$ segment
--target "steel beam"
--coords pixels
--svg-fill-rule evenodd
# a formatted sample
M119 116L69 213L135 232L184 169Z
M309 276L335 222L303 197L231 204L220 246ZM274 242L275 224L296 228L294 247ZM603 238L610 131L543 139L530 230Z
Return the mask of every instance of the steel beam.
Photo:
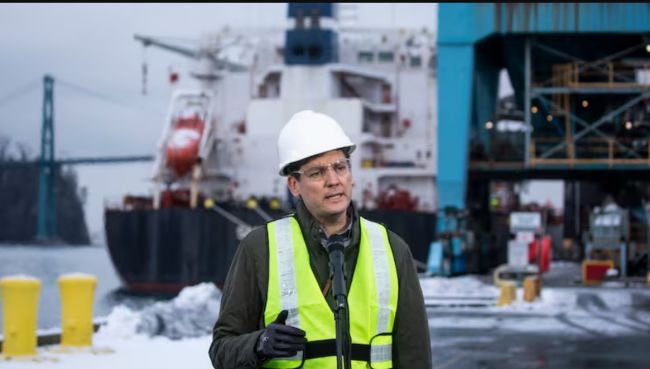
M606 122L630 108L645 98L650 98L650 92L637 96L637 97L629 101L620 107L609 113L590 125L589 124L589 128L583 130L574 136L574 141L576 141L590 132L594 130ZM561 149L566 146L566 142L562 142L547 151L543 157L547 157Z
M138 35L134 35L134 39L142 42L143 46L147 47L153 45L161 48L165 50L170 51L194 59L198 59L200 55L200 51L169 44L159 41L152 37L142 36Z
M639 94L648 90L648 88L641 86L635 87L631 86L623 87L586 87L538 87L533 89L532 92L533 97L537 97L541 95L562 94L627 94Z
M580 163L571 165L562 163L553 164L546 163L538 164L533 168L523 168L520 166L502 166L496 167L488 163L483 164L475 161L470 169L477 172L508 172L523 173L524 170L529 173L540 172L551 170L568 170L572 169L579 170L601 170L605 171L618 170L631 170L648 172L648 163L631 164L627 163L615 163L611 165L608 163ZM557 179L562 179L562 177L558 177Z
M532 126L531 103L532 96L531 85L532 71L531 60L531 43L530 36L527 36L525 42L525 56L524 54L525 62L525 84L524 109L526 130L525 135L525 167L530 167L531 155L530 151L531 145Z
M593 68L600 71L605 71L609 74L609 70L597 66L598 64L607 62L612 59L616 58L646 46L645 44L640 44L627 49L589 63L580 67L575 73L579 73L588 69ZM586 61L540 43L536 42L535 46L551 54L578 62L586 62ZM614 72L613 75L625 80L631 81L635 80ZM565 77L573 72L567 72L561 77ZM552 77L549 82L553 81L556 77Z
M438 123L438 144L437 148L438 156L438 198L439 210L449 206L461 209L465 208L468 169L469 139L469 129L473 112L475 108L473 97L475 58L474 46L470 44L452 45L439 45L438 52L438 82L439 90L445 92L439 94Z
M582 126L587 129L590 127L589 123L576 116L571 112L564 109L551 101L548 100L542 96L537 97L545 103L550 105L556 109L563 112L571 117L571 119ZM623 145L616 141L617 146L624 149L638 157L641 158L641 156L627 147ZM610 138L610 136L604 133L597 129L594 129L594 133L600 137L606 138ZM544 154L539 158L544 159L551 155L549 155Z

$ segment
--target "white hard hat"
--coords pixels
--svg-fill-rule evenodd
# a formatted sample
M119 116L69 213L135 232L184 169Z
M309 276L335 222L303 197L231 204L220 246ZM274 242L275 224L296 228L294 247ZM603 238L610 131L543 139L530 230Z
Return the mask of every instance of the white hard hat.
M329 116L309 110L305 110L295 114L280 132L278 140L279 166L279 175L286 176L290 173L285 173L286 168L291 164L318 154L322 154L335 149L347 149L347 153L351 154L356 148L337 122Z

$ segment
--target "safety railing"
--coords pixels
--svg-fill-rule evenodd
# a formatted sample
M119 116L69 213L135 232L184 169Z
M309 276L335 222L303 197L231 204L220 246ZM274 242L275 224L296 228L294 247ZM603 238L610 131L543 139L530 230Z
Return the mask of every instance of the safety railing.
M572 88L589 87L614 88L645 87L650 88L650 63L639 61L625 61L613 62L606 61L602 62L574 62L570 63L553 65L551 70L536 70L533 74L533 87L568 87Z
M624 138L585 138L575 141L568 141L563 138L537 138L531 140L531 166L544 165L607 165L610 169L617 165L647 165L650 169L650 139L642 138L638 139ZM552 148L564 143L565 147L551 155L544 155Z

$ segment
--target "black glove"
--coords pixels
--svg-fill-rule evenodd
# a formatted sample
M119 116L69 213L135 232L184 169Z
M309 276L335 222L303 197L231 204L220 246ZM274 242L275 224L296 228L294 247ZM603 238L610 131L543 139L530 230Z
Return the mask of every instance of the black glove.
M298 351L304 351L307 340L305 337L306 333L302 330L294 327L285 325L288 314L288 310L282 310L275 321L268 325L258 340L256 347L256 352L259 359L263 361L275 358L291 357L296 355Z

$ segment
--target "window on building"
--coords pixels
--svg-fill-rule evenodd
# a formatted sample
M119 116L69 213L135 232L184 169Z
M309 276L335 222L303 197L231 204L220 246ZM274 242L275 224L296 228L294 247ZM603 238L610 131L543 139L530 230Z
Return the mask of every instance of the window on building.
M373 62L374 58L374 54L371 52L359 52L359 62L366 62L368 63Z
M420 56L414 56L410 58L410 66L413 67L420 67L422 64L422 60Z
M394 58L394 53L392 52L379 52L378 57L378 61L386 63L393 62Z

